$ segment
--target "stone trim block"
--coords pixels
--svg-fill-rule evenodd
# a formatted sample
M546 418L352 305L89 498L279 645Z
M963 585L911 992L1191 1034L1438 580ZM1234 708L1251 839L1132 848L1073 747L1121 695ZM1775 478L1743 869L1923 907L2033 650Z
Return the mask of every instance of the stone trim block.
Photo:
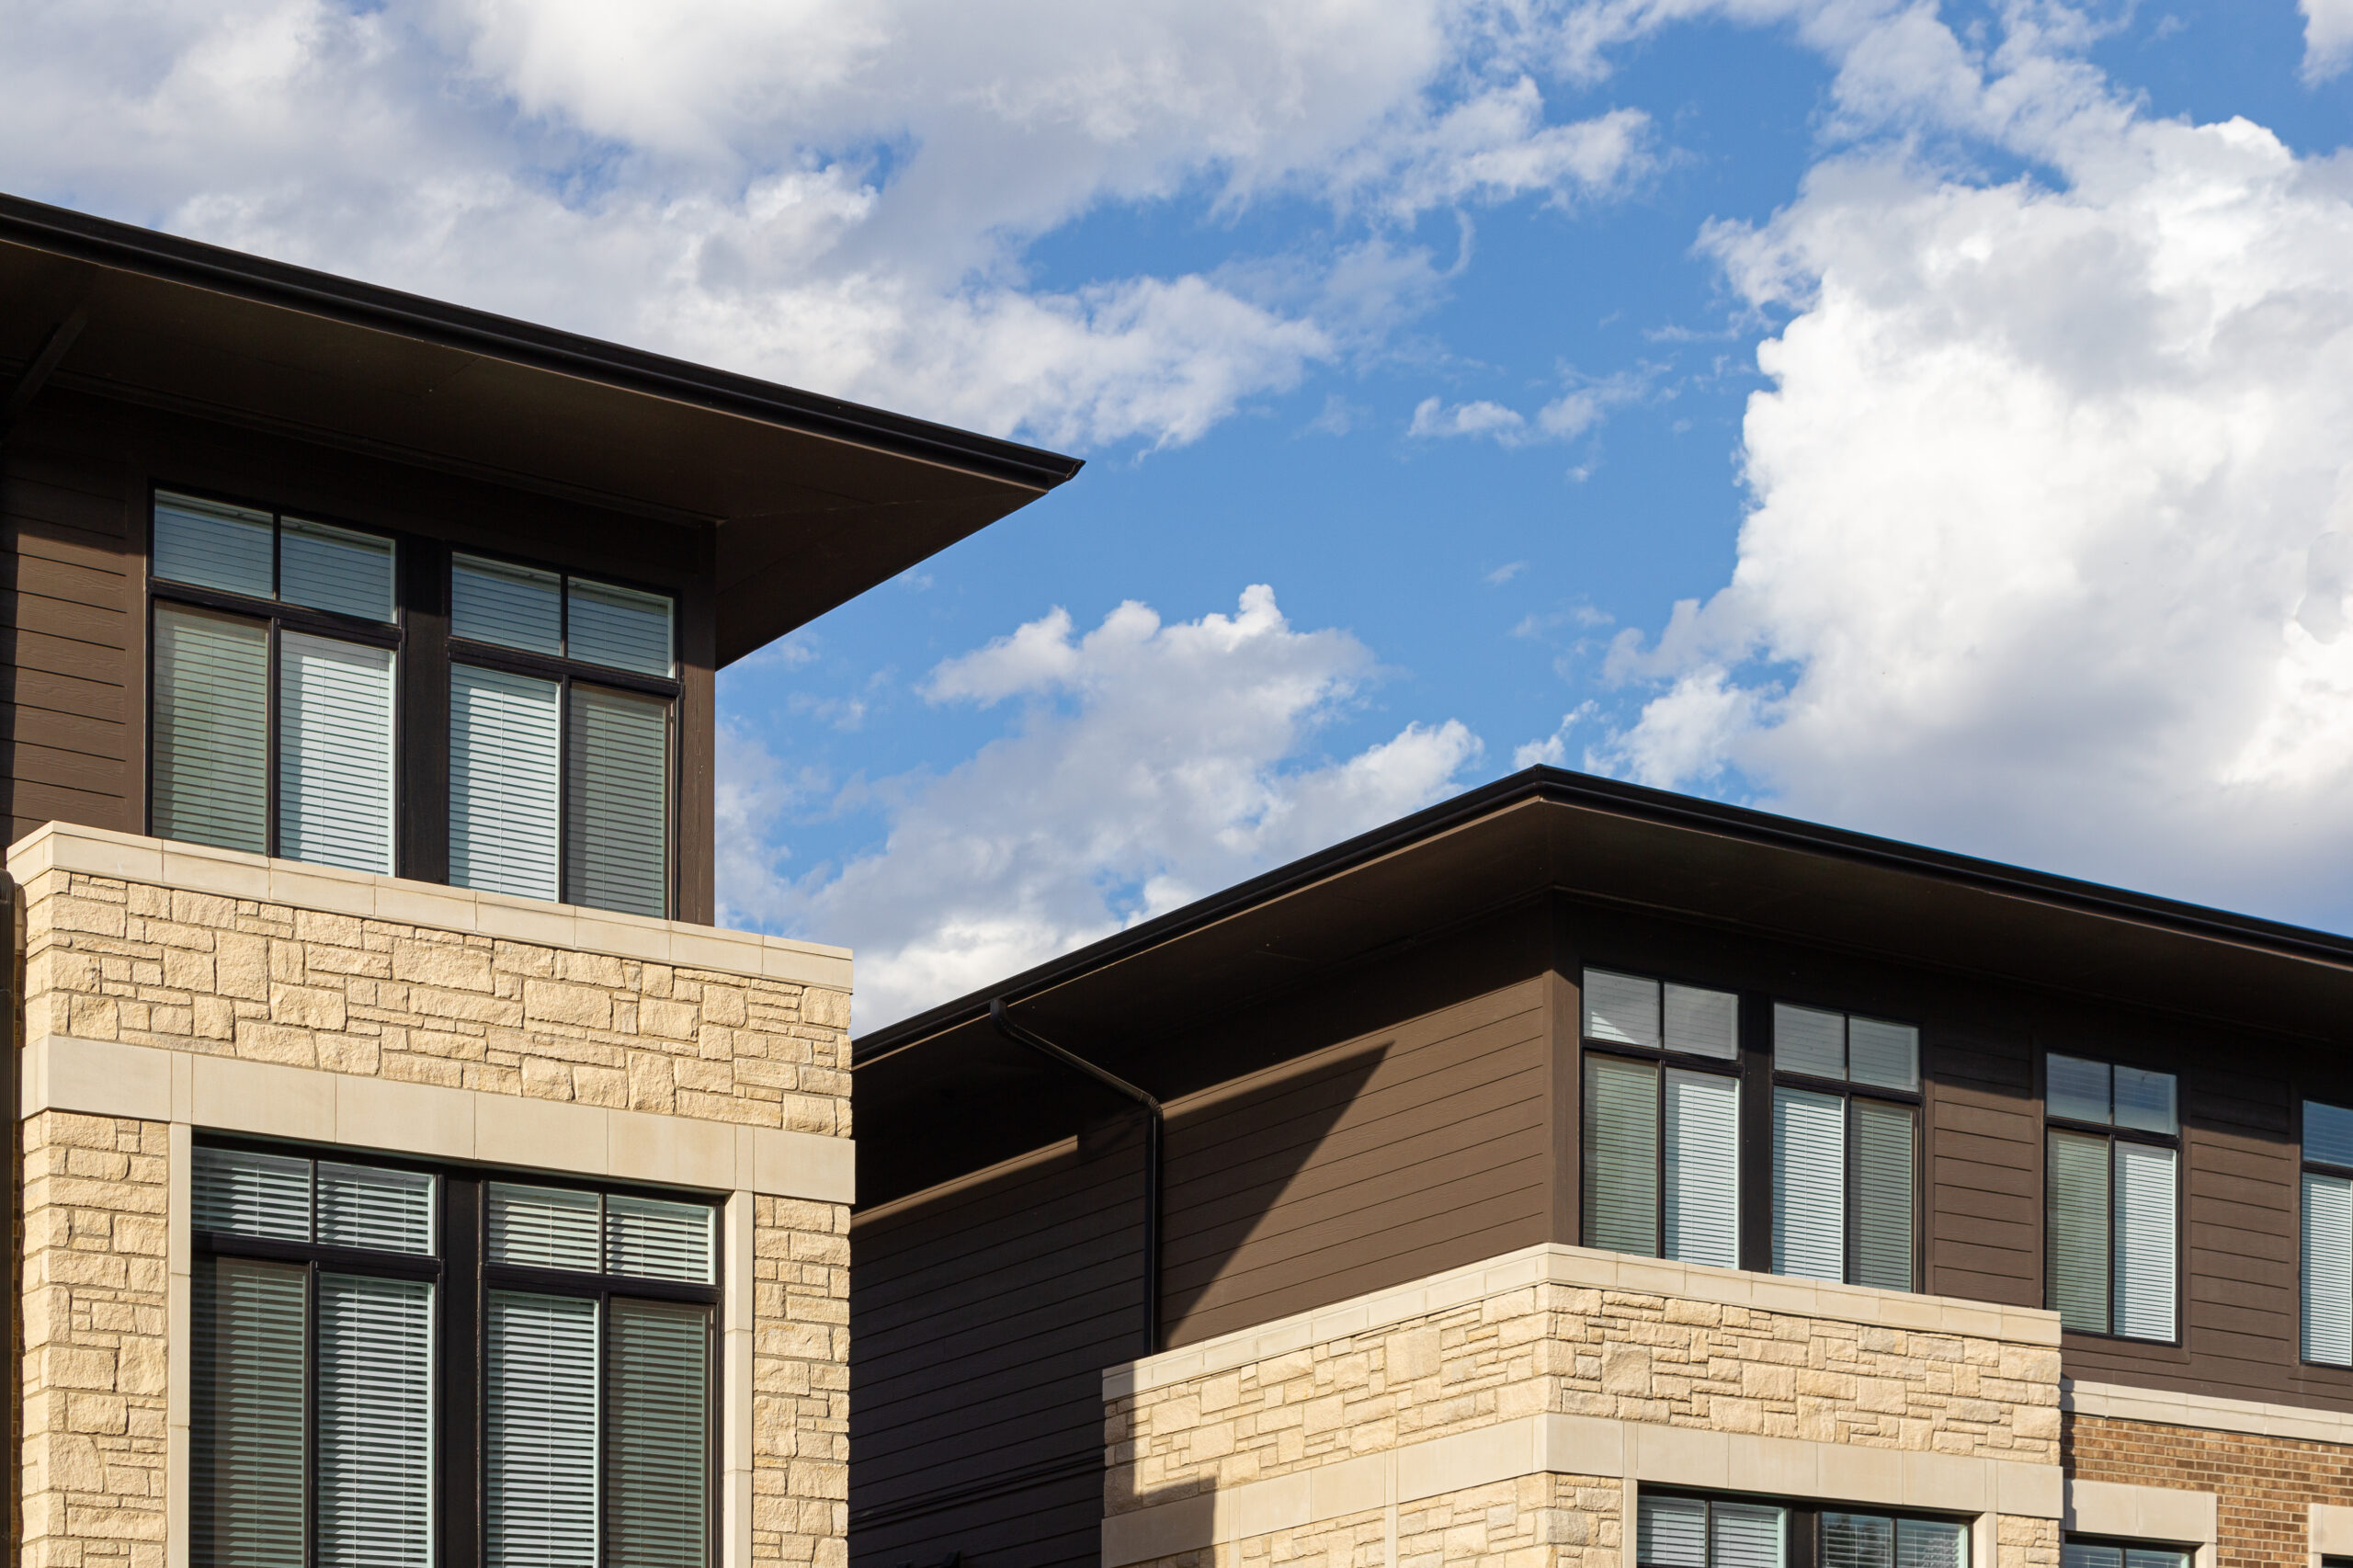
M2062 1383L2062 1410L2073 1415L2343 1445L2353 1445L2353 1413L2121 1385L2085 1382L2068 1378Z
M2067 1531L2169 1542L2215 1544L2219 1539L2219 1499L2215 1493L2076 1479L2067 1481L2063 1527Z

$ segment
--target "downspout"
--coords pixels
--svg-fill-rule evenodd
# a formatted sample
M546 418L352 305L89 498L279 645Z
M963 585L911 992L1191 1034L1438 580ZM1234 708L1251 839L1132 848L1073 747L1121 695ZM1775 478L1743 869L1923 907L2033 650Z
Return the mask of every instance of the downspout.
M1144 1355L1156 1354L1160 1347L1160 1223L1164 1112L1160 1102L1147 1092L1012 1021L1002 995L989 1000L989 1018L1004 1038L1034 1051L1141 1106L1146 1113L1145 1186L1143 1223L1144 1282Z

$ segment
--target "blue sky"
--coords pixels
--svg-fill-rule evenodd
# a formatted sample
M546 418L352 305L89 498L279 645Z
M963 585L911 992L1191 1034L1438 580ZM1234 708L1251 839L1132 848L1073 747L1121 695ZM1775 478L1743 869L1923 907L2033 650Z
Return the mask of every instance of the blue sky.
M927 0L689 0L660 10L530 0L368 6L229 0L207 12L105 0L71 10L5 7L8 189L1051 445L1089 459L1074 483L722 675L722 892L732 920L855 945L865 1028L1538 758L2144 888L2346 929L2353 791L2353 0L1972 5L1871 0L1209 0L1111 7L1014 0L986 15Z

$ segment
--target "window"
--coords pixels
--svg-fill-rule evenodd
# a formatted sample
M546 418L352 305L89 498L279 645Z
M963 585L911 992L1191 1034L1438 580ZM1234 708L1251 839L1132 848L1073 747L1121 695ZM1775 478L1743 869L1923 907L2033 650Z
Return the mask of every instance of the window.
M1728 1267L1738 1266L1738 1154L1737 999L1733 994L1588 968L1583 974L1584 1034L1588 1043L1613 1049L1585 1053L1584 1241L1594 1247ZM1674 1055L1701 1060L1696 1066L1671 1062Z
M2050 1301L2068 1329L2162 1342L2176 1338L2178 1128L2175 1078L2172 1074L2052 1053L2045 1058L2047 1262Z
M1779 1274L1905 1290L1915 1290L1915 1176L1919 1064L1918 1030L1911 1026L1777 1002L1774 1011L1772 1271Z
M2190 1549L2165 1546L2154 1546L2130 1541L2106 1541L2070 1535L2063 1540L2061 1568L2189 1568L2194 1553Z
M2308 1362L2353 1367L2353 1109L2307 1100L2302 1103L2302 1358Z
M654 915L666 912L671 696L675 696L672 607L667 597L460 554L451 563L450 874L457 885Z
M394 547L388 538L164 492L154 506L151 818L161 836L369 871L393 870L394 671L401 639L393 603Z
M1638 1500L1636 1568L1968 1568L1970 1526L1956 1520L1811 1506L1658 1493L1644 1488Z
M711 1205L623 1192L509 1182L284 1151L202 1146L195 1153L191 1520L193 1568L555 1567L709 1568L711 1548L717 1218Z

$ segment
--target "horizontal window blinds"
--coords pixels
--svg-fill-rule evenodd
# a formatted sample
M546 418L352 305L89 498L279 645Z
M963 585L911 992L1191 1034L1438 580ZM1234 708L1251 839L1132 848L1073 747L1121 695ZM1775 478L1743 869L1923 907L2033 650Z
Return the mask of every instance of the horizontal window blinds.
M1779 1003L1774 1006L1774 1037L1775 1066L1779 1071L1833 1079L1844 1079L1847 1075L1845 1015Z
M608 1383L606 1417L608 1568L705 1568L710 1506L708 1446L710 1317L708 1307L614 1299L609 1311Z
M2353 1169L2353 1109L2307 1100L2303 1104L2302 1146L2307 1159Z
M547 900L558 898L557 873L559 819L559 685L553 681L460 665L451 670L450 798L450 877L454 885Z
M1723 1074L1669 1068L1665 1075L1665 1256L1676 1260L1729 1268L1738 1267L1738 1079Z
M1737 1056L1737 997L1734 994L1671 983L1664 985L1664 1042L1666 1050L1730 1060Z
M1895 1543L1895 1522L1891 1517L1825 1512L1820 1516L1820 1568L1893 1568Z
M2110 1069L2108 1064L2051 1052L2046 1058L2046 1111L2052 1117L2103 1124L2111 1121Z
M1845 1279L1846 1109L1840 1096L1779 1085L1774 1088L1774 1165L1772 1269L1779 1274L1832 1281Z
M595 1300L494 1290L488 1296L485 1339L485 1560L490 1568L596 1568L598 1552L597 1438L600 1428L597 1391L600 1358Z
M1661 1040L1660 988L1657 981L1588 968L1583 971L1584 1032L1588 1039L1654 1048Z
M379 622L393 620L393 541L382 537L290 519L283 524L280 540L278 597L285 602Z
M708 1205L680 1203L613 1193L605 1199L606 1269L613 1274L703 1283L713 1280L715 1210Z
M2051 1306L2058 1312L2065 1327L2103 1334L2109 1329L2110 1222L2109 1143L2102 1138L2052 1130L2048 1135L2046 1181L2047 1263Z
M1770 1505L1718 1501L1710 1505L1711 1568L1783 1568L1786 1551L1787 1509Z
M267 793L268 627L264 623L158 604L154 609L152 815L158 836L256 853L267 853Z
M432 1559L432 1287L425 1282L322 1273L318 1280L316 1455L316 1568L426 1568Z
M1908 1519L1898 1520L1896 1568L1968 1568L1968 1526L1955 1521Z
M557 574L462 555L453 557L450 632L454 636L552 656L563 653L561 579Z
M1852 1102L1856 1244L1854 1283L1895 1290L1914 1289L1914 1115L1910 1108L1858 1097Z
M285 631L278 649L278 850L291 858L358 870L389 873L393 869L393 651Z
M1662 1496L1645 1492L1640 1495L1638 1506L1637 1559L1646 1568L1706 1568L1708 1505L1703 1499L1675 1496Z
M672 605L668 597L575 579L570 583L567 605L567 653L572 658L611 667L664 676L672 674Z
M2119 1140L2114 1145L2115 1233L2117 1247L2114 1290L2114 1331L2121 1335L2169 1341L2175 1336L2177 1292L2177 1190L2175 1150Z
M1847 1021L1848 1064L1847 1076L1854 1083L1907 1091L1918 1089L1918 1030L1914 1027L1850 1016Z
M312 1161L298 1156L200 1147L194 1150L191 1165L191 1203L194 1225L199 1229L301 1242L312 1240Z
M2302 1176L2302 1358L2310 1362L2353 1366L2353 1179L2307 1171Z
M328 1244L426 1255L433 1249L433 1177L427 1174L321 1161L316 1173L318 1240Z
M151 560L153 575L165 580L266 598L274 593L272 557L273 527L271 514L162 492L155 497Z
M1651 1064L1591 1055L1586 1059L1583 1198L1586 1244L1598 1248L1656 1256L1658 1252L1658 1070Z
M493 1183L487 1187L487 1235L489 1258L493 1263L594 1272L600 1268L599 1198L595 1192Z
M657 699L575 684L571 689L570 758L566 823L568 871L565 899L577 904L656 917L666 914L667 703Z
M304 1500L304 1415L306 1408L305 1270L299 1266L204 1256L197 1260L191 1307L189 1558L196 1568L280 1568L303 1562L306 1528Z

